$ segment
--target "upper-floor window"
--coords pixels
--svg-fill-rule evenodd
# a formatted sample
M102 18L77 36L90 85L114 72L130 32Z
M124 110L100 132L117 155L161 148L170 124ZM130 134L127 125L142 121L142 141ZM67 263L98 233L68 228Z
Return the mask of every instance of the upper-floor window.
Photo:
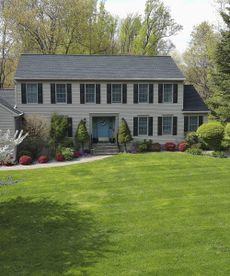
M158 87L158 102L160 103L164 103L168 104L173 103L178 103L178 84L159 84Z
M148 97L149 85L147 84L139 84L138 102L141 103L148 103Z
M163 102L166 103L172 103L173 101L173 85L171 84L164 84L163 89Z
M66 89L66 84L56 84L56 103L65 103L67 102Z
M38 84L36 83L30 83L26 84L26 93L27 103L31 104L38 103Z
M120 84L112 84L112 103L121 103L122 97L122 85Z
M88 103L95 103L96 97L96 91L95 84L86 84L85 87L85 100L86 98L85 102Z

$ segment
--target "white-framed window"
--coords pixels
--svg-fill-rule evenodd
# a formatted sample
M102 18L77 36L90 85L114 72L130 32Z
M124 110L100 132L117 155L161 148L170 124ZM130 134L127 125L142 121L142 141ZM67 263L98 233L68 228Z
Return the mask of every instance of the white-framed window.
M172 135L173 125L173 116L163 116L162 119L162 134L165 135Z
M138 102L141 103L148 103L149 99L148 101L149 95L149 85L147 84L139 84L138 87Z
M163 87L163 103L173 103L173 85L171 84L164 84Z
M148 117L144 117L145 116L141 117L138 117L138 135L148 135Z
M122 85L120 84L112 84L112 103L121 103L122 99Z
M26 93L27 103L30 104L34 104L38 103L38 84L36 83L27 83L26 86Z
M94 84L86 84L85 87L85 103L95 103L96 101L96 85Z
M67 92L67 88L66 84L56 84L56 103L66 103L67 101L67 95L65 94L67 94L66 90Z
M199 116L188 116L188 131L191 131L192 132L197 130L199 126Z

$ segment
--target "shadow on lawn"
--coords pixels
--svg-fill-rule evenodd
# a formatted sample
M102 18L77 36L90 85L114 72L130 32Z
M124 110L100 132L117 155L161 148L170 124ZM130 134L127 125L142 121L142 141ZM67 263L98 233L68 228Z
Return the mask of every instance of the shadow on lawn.
M55 202L44 200L35 202L28 199L19 198L6 202L0 204L0 275L62 275L68 272L72 275L77 271L82 274L87 273L87 270L95 264L100 257L105 257L109 244L109 231L103 231L101 226L95 220L92 214L86 211L78 210L72 210L70 204L60 205Z

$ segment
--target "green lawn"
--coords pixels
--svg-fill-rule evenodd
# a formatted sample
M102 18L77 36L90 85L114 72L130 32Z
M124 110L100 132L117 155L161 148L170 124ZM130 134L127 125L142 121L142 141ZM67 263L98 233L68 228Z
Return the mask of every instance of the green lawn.
M122 275L126 276L133 275L230 275L230 160L188 155L176 153L161 153L159 154L121 155L92 163L75 165L62 168L7 172L0 172L0 179L10 174L21 181L17 185L0 188L0 275L36 275L40 276L55 275Z

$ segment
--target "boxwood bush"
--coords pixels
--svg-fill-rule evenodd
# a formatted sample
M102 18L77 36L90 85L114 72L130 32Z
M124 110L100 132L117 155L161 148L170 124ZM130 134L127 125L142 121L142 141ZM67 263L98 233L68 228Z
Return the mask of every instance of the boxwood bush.
M218 122L214 121L212 122L206 123L200 126L197 131L198 137L200 137L207 145L210 149L216 150L220 149L222 140L223 140L224 136L225 130L222 124Z

